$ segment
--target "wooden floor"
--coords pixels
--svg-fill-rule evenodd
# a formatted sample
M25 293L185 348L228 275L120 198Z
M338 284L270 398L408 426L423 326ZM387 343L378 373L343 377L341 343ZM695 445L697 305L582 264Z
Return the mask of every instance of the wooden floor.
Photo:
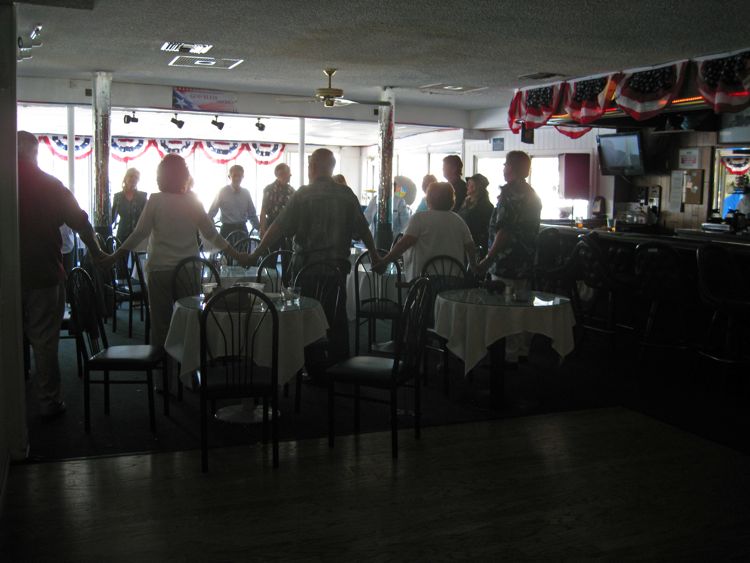
M418 443L410 431L401 433L401 459L392 463L388 433L339 438L333 451L324 440L282 443L280 470L270 469L270 452L260 447L211 450L209 475L200 474L199 451L129 456L14 466L11 470L0 538L0 561L137 561L362 560L434 561L439 560L608 560L709 561L750 559L750 458L625 409L613 408L429 428Z

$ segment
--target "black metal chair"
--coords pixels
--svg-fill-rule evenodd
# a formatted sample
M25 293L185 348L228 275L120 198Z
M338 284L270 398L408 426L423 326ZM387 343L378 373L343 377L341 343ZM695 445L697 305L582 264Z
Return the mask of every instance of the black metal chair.
M750 300L747 295L747 280L738 263L737 257L727 249L714 243L697 248L698 276L698 288L701 301L712 311L712 318L699 351L701 356L724 365L746 365L749 359L745 342L746 324L750 311Z
M263 293L247 287L233 287L218 292L209 299L201 315L200 326L201 358L199 379L201 430L201 459L203 472L208 471L208 402L224 399L261 398L264 406L263 439L267 443L268 411L270 401L272 434L273 468L278 467L278 316L275 306ZM270 367L260 366L257 354L270 352Z
M171 283L172 300L175 301L183 297L199 295L203 292L203 283L220 283L220 276L214 265L209 260L196 256L191 256L183 259L178 263L173 272Z
M334 261L321 261L311 263L301 268L294 281L294 286L299 287L302 296L313 298L320 302L325 313L329 328L325 337L305 347L305 365L312 379L320 379L327 368L349 356L348 322L346 312L346 268L341 264ZM296 382L295 413L300 411L301 388L302 374L298 374Z
M117 311L120 304L124 302L128 302L128 337L132 339L133 317L134 307L139 304L141 320L144 320L146 304L146 286L136 277L135 264L137 257L136 253L130 252L114 264L110 271L110 276L107 284L112 294L112 331L116 333L117 325ZM113 252L117 251L121 244L115 236L109 236L106 242L107 248Z
M280 292L282 286L289 286L292 280L291 263L293 252L288 250L276 250L263 257L257 268L256 282L266 284L266 288L271 292Z
M232 245L237 252L251 253L255 251L260 243L260 239L258 237L248 236L238 240Z
M698 296L691 295L691 288L695 287L695 279L691 279L683 264L682 256L671 246L658 242L648 242L637 245L634 256L635 284L637 294L648 303L648 314L641 332L639 347L639 357L643 359L646 349L657 348L688 350L687 335L689 303L694 302ZM668 331L657 332L657 320L674 320L676 316L682 318L681 322L671 322ZM667 306L669 315L663 314Z
M376 320L383 320L392 321L392 335L396 334L398 321L401 315L402 305L400 286L401 282L401 268L397 261L388 266L389 270L384 274L379 274L373 270L369 251L365 251L357 259L354 266L355 318L355 353L359 354L360 346L360 328L365 322L368 326L368 353L372 353L376 335ZM396 300L391 299L389 290L391 285L395 286ZM378 250L379 253L386 254L386 251ZM395 277L392 281L389 276Z
M248 237L250 235L246 231L240 230L236 230L231 232L227 235L226 239L230 246L234 247L237 242Z
M543 228L538 233L533 274L533 288L540 291L562 294L567 296L571 295L571 252L565 245L558 229L552 228Z
M164 367L164 353L161 347L146 345L131 345L109 346L101 317L97 311L97 302L93 283L89 275L81 268L74 268L68 278L67 287L71 302L71 318L76 334L78 355L83 360L84 398L84 428L86 433L90 432L90 384L100 384L104 385L104 414L110 414L110 384L146 384L151 431L155 431L155 416L153 382L153 371L159 367ZM146 379L109 379L112 371L145 371ZM90 371L103 371L102 380L91 380ZM166 371L163 371L164 382L166 386Z
M333 448L335 432L335 396L353 397L355 414L354 427L355 434L359 432L360 400L389 403L390 407L392 453L393 459L398 457L398 436L397 397L399 388L412 386L414 395L414 419L415 437L419 440L421 427L421 414L419 372L424 345L426 323L430 296L429 282L421 277L413 283L406 300L399 324L395 358L357 355L335 365L328 369L329 446ZM360 396L361 386L389 391L389 401ZM353 395L336 393L336 383L344 383L353 385Z

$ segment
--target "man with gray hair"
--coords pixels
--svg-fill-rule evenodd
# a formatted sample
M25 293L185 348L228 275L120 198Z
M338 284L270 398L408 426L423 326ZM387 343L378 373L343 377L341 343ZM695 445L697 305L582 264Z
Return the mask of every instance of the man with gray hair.
M17 133L20 251L24 331L33 349L40 411L43 417L50 417L64 413L66 407L62 397L58 352L59 334L65 307L65 274L61 250L62 242L60 228L64 223L77 232L96 263L105 256L97 244L88 216L79 206L73 195L61 182L38 167L37 160L39 143L34 135L24 130Z

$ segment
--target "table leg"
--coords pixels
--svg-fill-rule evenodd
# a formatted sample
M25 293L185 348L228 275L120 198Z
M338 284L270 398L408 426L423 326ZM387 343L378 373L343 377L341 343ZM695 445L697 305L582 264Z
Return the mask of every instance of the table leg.
M501 409L504 399L505 377L505 338L497 341L491 345L489 350L490 354L491 371L490 376L490 407L493 409Z
M254 399L243 399L242 403L235 405L231 405L218 409L215 416L220 421L237 424L254 424L263 422L263 410L262 403L256 406ZM277 417L280 417L281 412L277 410ZM269 413L269 421L270 419L270 411Z

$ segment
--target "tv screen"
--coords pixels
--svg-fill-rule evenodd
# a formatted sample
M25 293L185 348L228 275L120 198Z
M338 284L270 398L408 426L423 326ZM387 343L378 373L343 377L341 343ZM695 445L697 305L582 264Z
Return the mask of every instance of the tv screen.
M644 174L644 169L640 135L637 131L633 133L623 133L597 136L597 143L602 175L617 175L632 176Z

